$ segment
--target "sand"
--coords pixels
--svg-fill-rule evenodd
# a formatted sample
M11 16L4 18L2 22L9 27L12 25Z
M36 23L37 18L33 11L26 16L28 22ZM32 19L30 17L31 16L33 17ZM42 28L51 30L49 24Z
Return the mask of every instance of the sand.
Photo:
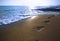
M8 27L7 25L5 29L0 31L0 37L1 35L0 40L1 41L60 41L60 15L55 15L57 16L53 15L40 15L36 17L32 19L32 18L27 19L21 22L22 21L19 21L15 23L9 24Z

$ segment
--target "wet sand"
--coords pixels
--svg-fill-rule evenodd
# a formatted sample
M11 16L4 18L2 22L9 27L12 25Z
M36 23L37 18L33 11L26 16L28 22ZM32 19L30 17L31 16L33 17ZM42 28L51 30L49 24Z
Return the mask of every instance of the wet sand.
M53 15L38 15L40 16L36 16L35 18L30 18L25 20L21 22L19 21L15 23L10 24L7 26L5 27L8 27L4 29L4 31L1 30L0 33L0 37L1 35L0 40L1 41L60 41L60 15L55 15L57 16Z

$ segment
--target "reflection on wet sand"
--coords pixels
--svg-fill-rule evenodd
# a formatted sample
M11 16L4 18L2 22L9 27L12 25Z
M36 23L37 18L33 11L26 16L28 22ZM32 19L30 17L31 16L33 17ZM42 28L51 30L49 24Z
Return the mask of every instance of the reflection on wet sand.
M1 38L0 36L0 41L60 41L60 15L55 15L57 16L53 15L48 15L50 14L46 15L47 14L43 15L39 15L35 17L27 19L21 22L19 21L15 23L9 24L4 31L0 31L1 35L0 33Z

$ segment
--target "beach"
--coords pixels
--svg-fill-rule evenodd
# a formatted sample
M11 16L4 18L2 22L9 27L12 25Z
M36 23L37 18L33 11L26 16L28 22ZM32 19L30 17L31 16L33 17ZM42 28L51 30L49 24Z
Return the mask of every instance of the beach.
M39 15L35 17L31 18L29 18L21 22L22 21L19 21L8 25L8 27L7 25L5 29L0 31L1 35L0 33L1 38L0 36L0 41L60 41L60 14L58 15L51 15L47 14L49 15L45 14L47 15Z

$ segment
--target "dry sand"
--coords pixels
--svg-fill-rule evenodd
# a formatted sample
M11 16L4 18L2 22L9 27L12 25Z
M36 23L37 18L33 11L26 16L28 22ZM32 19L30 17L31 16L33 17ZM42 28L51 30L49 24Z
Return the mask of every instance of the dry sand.
M21 22L20 21L15 23L9 24L11 25L5 26L8 28L3 31L0 31L0 37L1 35L0 40L1 41L60 41L60 15L55 15L57 16L51 15L40 15L34 18L35 19L30 18L25 20Z

